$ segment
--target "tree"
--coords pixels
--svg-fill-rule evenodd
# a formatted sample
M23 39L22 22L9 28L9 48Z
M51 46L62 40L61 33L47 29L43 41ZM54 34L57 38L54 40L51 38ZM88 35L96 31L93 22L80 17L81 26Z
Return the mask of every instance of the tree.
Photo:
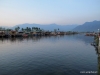
M2 31L2 27L0 27L1 32Z
M36 31L38 31L38 27L36 27Z
M28 28L29 31L31 31L31 28Z
M0 27L0 30L2 30L2 27Z
M15 31L18 31L17 27L16 29L15 27Z
M59 32L59 27L58 30Z
M27 33L28 31L28 27L26 27Z
M32 27L32 32L34 29L34 27Z
M20 27L18 26L17 28L19 32Z
M24 31L24 29L22 27L22 31Z
M54 32L57 32L56 28L55 30L54 28Z
M20 27L19 26L14 29L17 31L19 31Z
M36 30L36 27L32 27L32 31Z

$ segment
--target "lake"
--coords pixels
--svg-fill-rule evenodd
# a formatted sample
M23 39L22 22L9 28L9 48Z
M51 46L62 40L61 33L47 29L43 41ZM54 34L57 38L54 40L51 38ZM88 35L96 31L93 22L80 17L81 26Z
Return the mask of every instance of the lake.
M98 55L94 47L92 45L91 47L91 42L93 42L93 37L86 36L78 34L77 35L73 35L55 36L46 36L38 37L20 38L0 38L0 75L89 75L97 75L97 73L90 73L92 74L87 73L83 73L83 72L92 71L98 71Z

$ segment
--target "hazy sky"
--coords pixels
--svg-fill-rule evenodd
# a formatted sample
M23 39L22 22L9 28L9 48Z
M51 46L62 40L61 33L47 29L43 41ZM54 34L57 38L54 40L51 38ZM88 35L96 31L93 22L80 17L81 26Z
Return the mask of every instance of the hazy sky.
M13 26L18 24L29 23L45 24L49 24L54 23L61 25L76 24L82 24L87 21L100 20L100 0L0 0L0 26Z

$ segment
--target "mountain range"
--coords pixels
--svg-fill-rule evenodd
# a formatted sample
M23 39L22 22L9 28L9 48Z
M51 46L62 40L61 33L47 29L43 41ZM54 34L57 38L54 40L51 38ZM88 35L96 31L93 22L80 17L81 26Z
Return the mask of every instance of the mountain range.
M74 28L72 31L85 32L87 32L90 31L88 32L92 31L97 32L98 30L99 28L100 30L100 21L93 21L91 22L85 22L85 23Z
M69 31L78 26L76 25L63 25L51 24L44 25L38 24L30 24L26 23L24 24L20 24L13 27L13 29L19 26L21 28L19 29L29 27L31 27L29 28L36 27L40 28L44 30L54 31L54 29L58 29L57 30L59 29L61 31Z
M28 23L15 25L15 26L11 28L14 29L19 26L21 30L21 28L31 27L29 28L36 27L37 27L44 30L54 31L54 29L58 30L59 29L61 31L73 31L84 32L88 32L92 31L93 32L94 31L95 32L99 31L97 30L100 29L100 21L94 21L90 22L85 22L84 24L80 25L58 25L54 23L55 24L48 24L44 25L40 24L34 24L36 23L30 24ZM6 28L8 27L3 27Z

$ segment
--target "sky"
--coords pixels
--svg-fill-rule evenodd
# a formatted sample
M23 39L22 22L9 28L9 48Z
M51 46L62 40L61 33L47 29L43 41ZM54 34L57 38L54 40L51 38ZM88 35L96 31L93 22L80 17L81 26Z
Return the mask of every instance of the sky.
M34 23L39 24L51 24L53 23L61 25L70 25L77 24L77 25L85 23L83 22L88 22L96 20L100 21L100 0L0 0L0 26L12 26L25 23L30 23L30 24Z

